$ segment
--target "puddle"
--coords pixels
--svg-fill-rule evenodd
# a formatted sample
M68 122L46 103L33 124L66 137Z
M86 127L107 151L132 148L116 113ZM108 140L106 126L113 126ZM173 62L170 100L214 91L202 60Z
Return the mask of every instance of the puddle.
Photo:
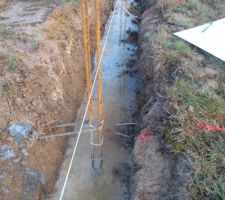
M65 200L120 200L125 200L129 199L129 190L126 182L126 178L129 174L129 167L132 163L131 154L131 149L124 146L121 143L122 138L114 133L117 131L116 123L134 122L132 117L136 110L136 106L135 101L139 83L138 78L127 73L128 69L126 65L130 60L137 60L136 53L138 47L134 44L120 44L120 30L119 26L120 20L120 13L121 9L117 7L112 26L102 64L103 70L103 87L104 109L104 130L105 135L104 150L104 156L103 169L93 169L91 165L91 156L90 135L87 133L82 133L78 148L65 192L64 197ZM58 199L62 188L72 151L75 142L75 138L70 144L71 148L67 153L65 161L63 165L57 185L58 191L49 199ZM126 24L127 30L137 31L138 27L131 22L132 17L126 16L127 20ZM94 98L96 101L97 95L95 91ZM107 31L108 26L107 24L106 29Z

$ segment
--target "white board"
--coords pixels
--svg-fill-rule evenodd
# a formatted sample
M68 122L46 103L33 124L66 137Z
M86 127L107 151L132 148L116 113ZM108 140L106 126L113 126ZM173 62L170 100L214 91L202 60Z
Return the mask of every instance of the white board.
M193 28L183 31L175 33L173 34L198 47L205 51L222 60L225 61L225 18L222 19Z

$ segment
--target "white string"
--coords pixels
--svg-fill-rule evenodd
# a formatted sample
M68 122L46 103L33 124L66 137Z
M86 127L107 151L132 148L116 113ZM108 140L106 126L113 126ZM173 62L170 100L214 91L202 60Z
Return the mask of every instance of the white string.
M98 73L100 69L101 64L103 56L107 42L111 27L112 23L116 10L118 2L117 1L119 0L117 0L115 4L115 6L110 22L106 37L104 45L102 51L99 63L98 64L98 65L94 79L90 95L88 98L87 106L86 107L82 121L80 129L78 135L76 143L74 147L73 153L72 155L68 169L64 183L59 200L63 200L63 198L65 190L68 180L69 175L72 167L73 162L77 149L78 144L79 142L83 127L87 113L91 98L93 94L94 88L97 78Z

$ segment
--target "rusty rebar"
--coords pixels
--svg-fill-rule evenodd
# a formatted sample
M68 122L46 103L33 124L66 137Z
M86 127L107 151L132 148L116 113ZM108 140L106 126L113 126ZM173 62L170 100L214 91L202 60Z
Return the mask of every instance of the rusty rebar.
M90 96L91 92L92 85L91 74L91 59L90 42L90 34L89 27L88 10L88 0L83 0L81 1L82 19L83 37L84 48L85 58L85 66L86 76L87 86L88 96ZM93 116L93 112L92 99L90 100L89 109L89 119L91 123L91 121Z

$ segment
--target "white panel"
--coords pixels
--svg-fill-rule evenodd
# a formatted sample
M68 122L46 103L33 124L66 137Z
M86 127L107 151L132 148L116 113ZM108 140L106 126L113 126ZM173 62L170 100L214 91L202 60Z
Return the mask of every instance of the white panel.
M183 31L175 33L173 34L175 35L202 49L220 59L224 61L225 61L225 18L222 19L211 23L210 23Z

